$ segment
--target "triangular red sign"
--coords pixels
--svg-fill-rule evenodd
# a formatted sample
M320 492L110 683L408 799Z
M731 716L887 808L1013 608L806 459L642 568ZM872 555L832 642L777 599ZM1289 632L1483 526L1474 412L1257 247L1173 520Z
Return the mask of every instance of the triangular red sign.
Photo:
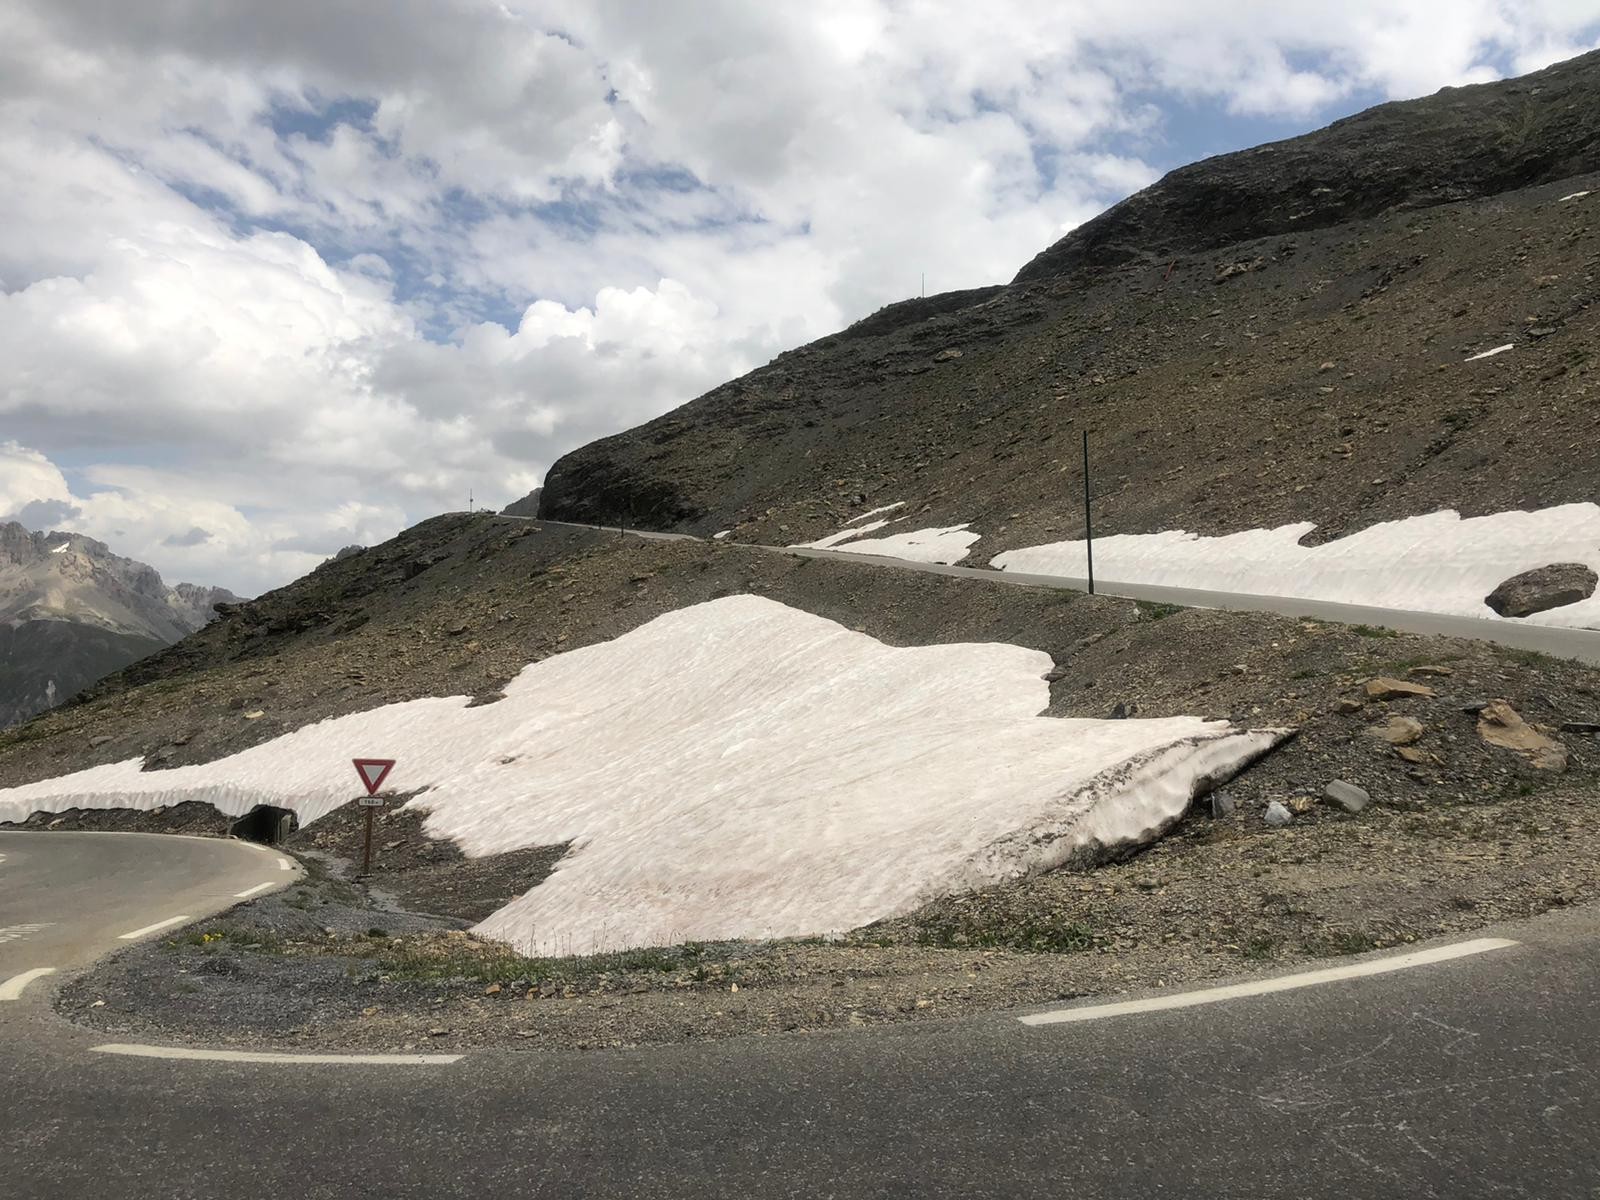
M353 763L369 795L375 794L395 764L395 760L385 759L353 759Z

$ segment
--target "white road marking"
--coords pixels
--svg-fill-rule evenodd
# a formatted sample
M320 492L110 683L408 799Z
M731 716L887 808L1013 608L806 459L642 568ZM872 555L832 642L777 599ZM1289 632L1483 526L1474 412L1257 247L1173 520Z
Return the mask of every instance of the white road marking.
M292 863L288 858L280 856L277 860L279 869L285 871L292 870Z
M36 979L53 974L56 969L52 967L42 967L29 970L13 977L0 984L0 1001L16 1001L20 999L25 988Z
M1343 966L1197 991L1098 1005L1054 1010L1017 1018L1022 1024L1033 1025L1088 1021L1118 1016L1190 1007L1302 988L1356 978L1377 975L1479 954L1518 945L1513 939L1483 938Z
M146 935L193 919L188 915L179 915L119 936L119 940L134 940Z
M253 1052L229 1050L212 1050L133 1044L105 1044L91 1048L97 1052L138 1057L203 1061L279 1064L407 1065L448 1065L459 1061L462 1055L392 1054L328 1054Z
M235 898L246 898L261 892L269 888L277 886L275 882L269 881L257 885L244 891L235 894Z
M44 922L0 927L0 944L21 939L41 931L54 923Z

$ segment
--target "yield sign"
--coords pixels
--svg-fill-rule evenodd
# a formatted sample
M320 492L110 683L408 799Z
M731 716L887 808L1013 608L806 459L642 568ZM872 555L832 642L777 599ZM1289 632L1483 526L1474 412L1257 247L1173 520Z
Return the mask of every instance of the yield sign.
M374 795L396 763L393 759L353 759L353 764L357 770L366 789L368 795Z

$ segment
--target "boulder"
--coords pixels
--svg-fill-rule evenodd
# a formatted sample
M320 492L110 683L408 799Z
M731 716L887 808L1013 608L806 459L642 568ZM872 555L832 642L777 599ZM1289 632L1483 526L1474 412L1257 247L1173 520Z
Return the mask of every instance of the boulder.
M1368 736L1384 741L1395 746L1407 746L1419 740L1425 730L1421 722L1412 717L1394 714L1384 724L1369 726L1366 732Z
M1579 602L1592 596L1600 579L1594 570L1581 563L1557 563L1523 572L1504 581L1485 597L1485 604L1500 616L1518 618Z
M1267 823L1274 827L1282 827L1288 825L1293 819L1288 809L1278 801L1272 801L1268 806L1265 812L1264 818Z
M1480 710L1477 729L1480 737L1488 744L1516 752L1538 769L1564 772L1567 762L1567 750L1562 744L1525 721L1506 700L1493 700Z
M1368 698L1378 700L1390 700L1411 697L1432 697L1436 694L1432 688L1418 683L1386 677L1377 677L1367 680L1363 688Z
M1324 797L1337 804L1348 813L1358 813L1371 803L1371 797L1365 790L1344 780L1334 780L1324 788Z

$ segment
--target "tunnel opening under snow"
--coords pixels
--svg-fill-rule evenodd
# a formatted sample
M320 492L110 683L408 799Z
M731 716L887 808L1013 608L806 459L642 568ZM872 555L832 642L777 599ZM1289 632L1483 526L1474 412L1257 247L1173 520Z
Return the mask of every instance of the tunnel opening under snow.
M316 723L209 764L145 771L138 758L0 791L0 821L69 808L150 808L201 799L237 817L277 807L307 825L358 795L351 755L380 752L398 759L388 786L426 812L425 831L478 856L566 842L572 847L547 880L483 920L477 930L533 954L572 954L685 941L834 933L910 911L929 900L1110 853L1159 836L1209 784L1227 778L1288 735L1193 718L1097 720L1047 718L1049 655L1005 643L892 647L824 618L760 597L742 594L676 610L615 639L529 664L493 705L470 707L469 697L422 698Z

